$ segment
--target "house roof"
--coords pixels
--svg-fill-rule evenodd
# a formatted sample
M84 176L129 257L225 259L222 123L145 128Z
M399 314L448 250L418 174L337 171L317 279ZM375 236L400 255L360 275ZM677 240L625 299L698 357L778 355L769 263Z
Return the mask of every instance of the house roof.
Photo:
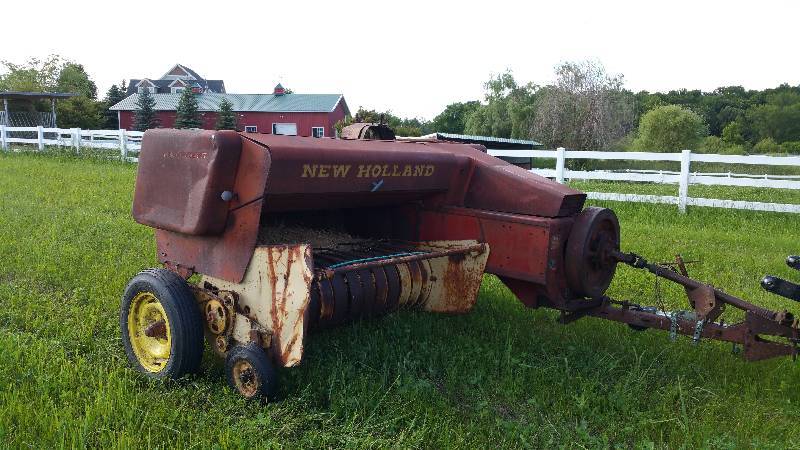
M170 74L173 69L178 68L182 69L185 73L192 77L193 77L197 80L205 80L199 74L190 68L179 63L171 67L169 71L162 76L162 79L166 79Z
M239 112L331 112L342 101L346 114L350 114L342 94L288 94L284 95L262 94L236 94L204 93L196 95L199 111L218 111L220 102L226 98L233 106L233 110ZM155 99L155 111L176 111L181 93L158 93L150 95ZM139 94L135 93L114 105L109 109L122 111L137 110Z
M468 135L461 134L443 133L438 132L423 136L422 138L468 143L475 143L484 145L493 148L518 149L531 149L544 145L533 140L502 138L488 136Z
M185 80L199 83L204 89L209 89L217 93L218 93L224 90L224 84L223 80L207 80L199 79L197 80ZM159 88L169 88L169 85L175 81L174 79L146 79ZM143 79L131 79L126 92L127 96L137 92L137 84Z

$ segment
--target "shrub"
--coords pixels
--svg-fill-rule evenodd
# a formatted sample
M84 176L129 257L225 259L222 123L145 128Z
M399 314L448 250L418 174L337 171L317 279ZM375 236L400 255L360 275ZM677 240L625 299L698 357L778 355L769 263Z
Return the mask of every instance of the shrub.
M768 137L763 139L754 145L753 152L759 154L764 154L783 153L783 150L780 144L779 144L773 139Z
M743 155L746 153L743 145L726 143L723 139L716 136L707 136L703 141L703 142L698 149L698 152L703 153L717 154L738 155Z
M701 116L693 111L678 105L666 105L657 107L648 112L641 118L638 131L639 136L636 140L635 147L640 150L649 151L672 152L688 149L697 149L702 140L708 133L708 129Z
M784 152L791 154L800 154L800 141L789 141L781 143L781 146Z

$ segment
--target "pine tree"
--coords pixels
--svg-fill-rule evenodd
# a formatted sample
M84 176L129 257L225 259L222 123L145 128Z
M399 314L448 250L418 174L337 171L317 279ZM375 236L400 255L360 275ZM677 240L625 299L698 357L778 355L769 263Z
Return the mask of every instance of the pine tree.
M118 129L119 127L117 111L113 111L108 109L121 101L126 97L124 87L124 80L122 86L112 85L111 87L107 92L104 101L105 105L104 124L104 129Z
M236 115L232 108L232 103L226 99L224 99L218 104L219 111L218 120L216 126L216 130L237 130L237 120Z
M155 100L148 90L144 90L139 96L137 103L137 110L135 114L135 123L134 128L138 131L144 131L148 129L158 127L160 123L155 111Z
M190 87L186 87L182 92L176 111L176 120L174 128L201 128L201 123L198 112L198 104L195 96Z

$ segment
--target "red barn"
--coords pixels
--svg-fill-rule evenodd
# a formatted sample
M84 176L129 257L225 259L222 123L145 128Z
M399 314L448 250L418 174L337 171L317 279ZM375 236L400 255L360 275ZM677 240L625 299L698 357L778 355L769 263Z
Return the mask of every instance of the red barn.
M237 128L242 131L276 134L322 137L334 137L334 125L351 113L342 94L303 94L287 93L279 83L272 94L246 94L204 93L196 94L203 129L214 129L218 118L219 103L226 98L232 105L237 117ZM173 127L176 119L176 110L181 93L156 93L151 95L155 100L155 108L161 127L169 128ZM135 93L109 108L118 112L120 128L133 130L139 94Z

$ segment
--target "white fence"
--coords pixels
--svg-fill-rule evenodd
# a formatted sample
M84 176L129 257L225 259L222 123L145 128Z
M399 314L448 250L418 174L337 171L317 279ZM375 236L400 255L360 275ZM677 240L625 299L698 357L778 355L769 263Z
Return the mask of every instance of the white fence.
M691 153L690 149L675 153L572 151L559 148L555 150L488 150L492 156L555 159L554 169L530 169L535 173L564 183L566 179L585 180L606 180L678 184L678 196L586 192L590 199L676 204L682 212L690 205L768 211L800 213L800 204L771 203L689 197L688 188L690 184L703 185L744 186L800 190L800 175L758 175L727 172L705 173L691 172L692 162L776 166L800 166L800 157L744 156ZM78 152L83 148L90 148L112 150L124 160L137 163L143 132L121 130L92 130L33 127L9 127L0 125L0 149L7 151L12 143L33 144L43 151L46 144L73 148ZM671 161L680 163L680 171L626 169L622 170L571 170L566 167L566 159L644 161Z
M703 185L744 186L800 190L800 175L756 175L727 172L705 173L691 172L691 164L695 162L775 166L800 166L800 157L795 156L787 157L763 156L759 155L745 156L692 153L689 149L676 153L572 151L559 148L555 150L488 150L492 156L555 159L555 169L531 169L531 172L554 179L562 184L566 179L587 180L607 180L679 184L678 196L668 196L591 192L586 192L589 199L656 203L677 204L681 211L685 211L687 205L767 211L800 213L800 204L769 203L689 197L688 188L690 184ZM584 171L566 169L565 164L567 159L646 161L672 161L680 163L680 171L640 170L633 169Z
M137 162L138 158L133 155L137 155L140 149L143 132L122 130L83 130L79 128L66 129L38 127L8 127L0 125L0 148L7 151L12 143L36 145L39 150L44 150L44 145L52 145L64 147L73 147L78 153L83 148L105 149L118 151L121 158L128 161Z

